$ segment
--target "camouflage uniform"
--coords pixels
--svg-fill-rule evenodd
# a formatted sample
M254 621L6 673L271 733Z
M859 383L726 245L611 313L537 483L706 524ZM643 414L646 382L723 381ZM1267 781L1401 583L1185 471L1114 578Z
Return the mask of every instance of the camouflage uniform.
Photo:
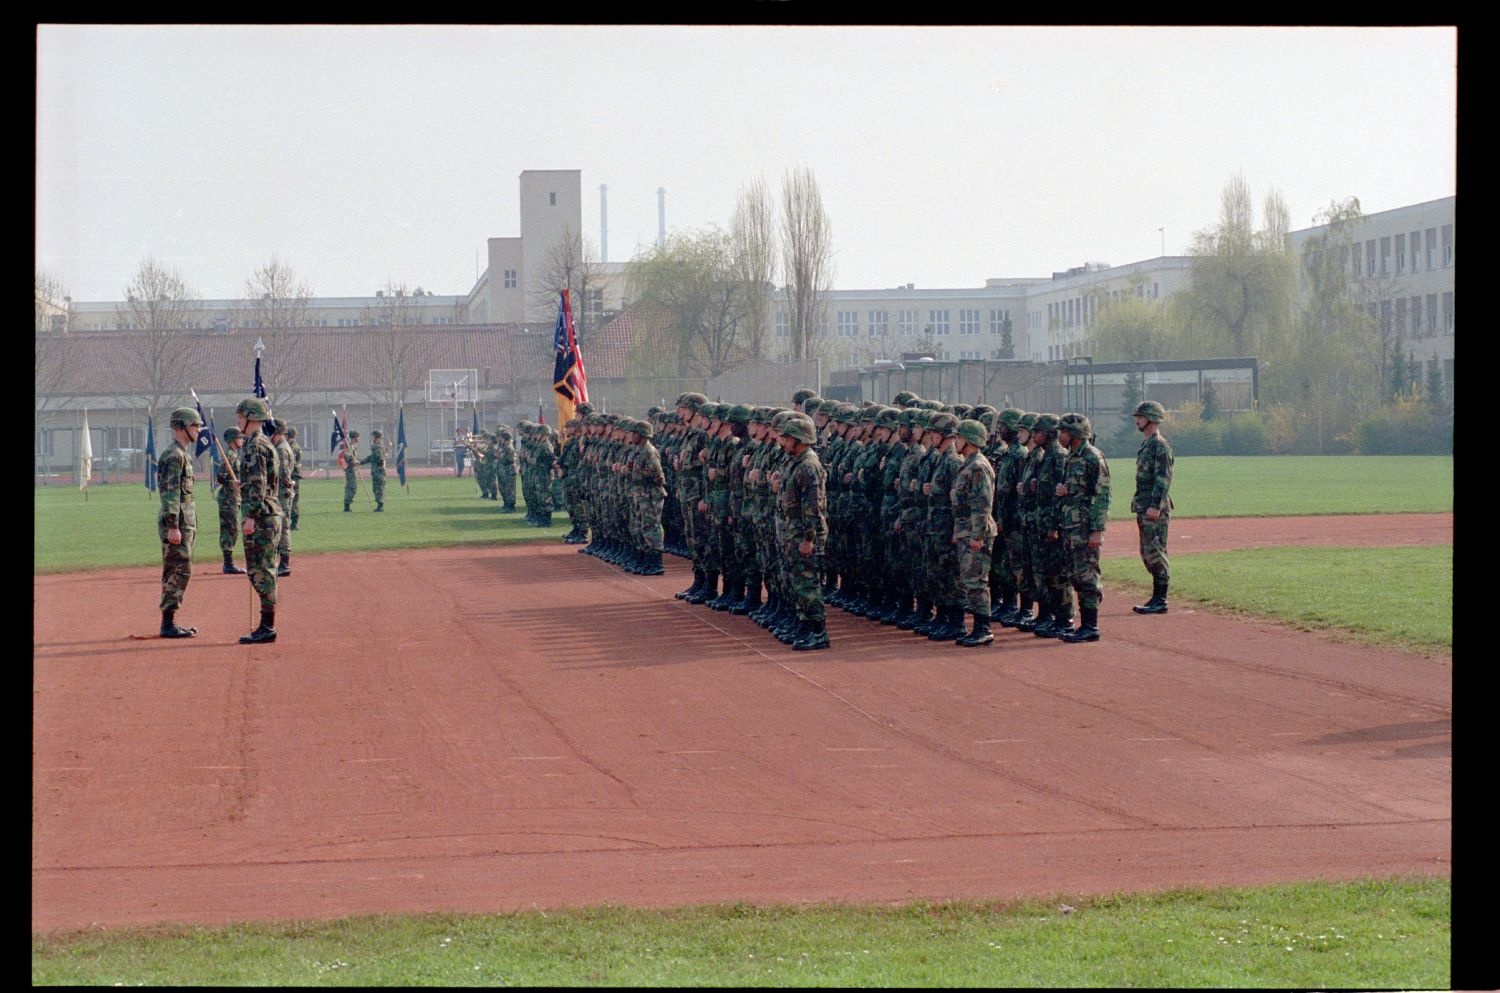
M826 475L817 452L809 447L793 458L784 472L779 504L786 524L780 553L789 563L790 594L799 620L821 631L825 620L821 583L828 536L826 512ZM803 554L799 545L806 541L812 543L812 554Z
M636 420L631 426L640 443L630 446L633 457L630 463L626 479L630 489L630 506L631 536L636 546L646 557L643 572L647 574L662 574L661 554L663 549L662 511L665 494L665 476L658 452L650 440L653 432L649 424Z
M1063 426L1074 437L1065 466L1063 485L1065 492L1060 498L1061 522L1068 549L1068 574L1077 598L1081 618L1080 637L1066 637L1065 640L1097 640L1097 610L1102 599L1100 549L1089 545L1089 534L1106 530L1110 500L1110 482L1108 465L1101 451L1086 440L1092 432L1087 419L1076 413L1064 416Z
M495 454L495 469L494 486L500 500L503 501L502 512L514 512L516 507L517 471L517 454L509 428L501 427L497 433L497 437L493 447Z
M276 555L282 523L282 509L278 499L280 476L277 452L261 430L247 436L240 453L239 474L241 489L241 520L255 519L253 533L244 536L247 571L250 583L259 596L262 611L274 609L277 603L277 580Z
M342 454L344 459L343 469L345 480L343 499L345 512L350 512L352 502L357 491L357 466L359 462L357 451L358 434L351 432L345 450Z
M193 494L194 482L192 459L185 447L175 439L163 452L157 463L157 480L160 503L158 526L163 561L160 609L164 612L173 612L179 608L192 574L192 557L196 526L196 513ZM181 532L181 542L175 546L167 541L168 531L175 528Z
M278 460L279 476L277 498L284 511L292 506L295 498L295 485L291 477L295 466L295 457L290 444L283 433L280 441L272 441ZM278 575L288 575L290 561L290 527L289 520L284 520L278 539Z
M1170 513L1174 506L1169 493L1175 457L1168 442L1159 433L1143 440L1138 451L1136 463L1135 491L1131 504L1131 511L1136 514L1140 541L1140 552L1143 563L1156 582L1165 588L1170 579L1170 565L1167 553L1167 542ZM1155 506L1161 514L1154 522L1145 518L1145 510Z
M936 463L927 485L926 554L926 587L937 613L936 619L927 632L930 638L951 640L962 630L963 594L959 584L957 547L953 544L954 516L951 492L963 462L945 444L939 444ZM945 414L942 430L946 436L957 427L956 417Z
M227 566L233 563L232 557L239 538L239 511L240 503L238 478L233 475L233 466L230 459L235 457L235 453L226 449L225 455L215 468L215 479L218 484L217 500L220 527L219 542Z
M292 481L291 494L291 503L288 509L288 525L291 530L297 530L300 517L300 483L303 477L301 470L303 450L296 440L297 436L294 428L288 427L286 434L286 439L292 451L293 458L291 476Z
M1047 430L1047 442L1037 450L1041 452L1031 484L1035 491L1035 522L1032 561L1040 603L1053 621L1051 625L1038 624L1035 633L1054 637L1071 624L1073 614L1066 545L1056 487L1064 481L1066 453L1056 439L1057 418L1049 414L1037 421L1036 431Z
M981 450L976 450L964 460L950 491L952 507L952 541L958 553L959 582L964 594L968 611L974 615L976 623L982 619L987 630L990 613L990 587L991 545L997 533L993 512L995 480L993 468ZM968 544L974 540L982 541L982 548L975 550ZM967 421L962 426L979 422Z
M380 436L372 436L371 452L359 463L369 465L371 486L376 504L374 511L379 512L383 511L383 499L385 486L386 468L386 455L383 440Z

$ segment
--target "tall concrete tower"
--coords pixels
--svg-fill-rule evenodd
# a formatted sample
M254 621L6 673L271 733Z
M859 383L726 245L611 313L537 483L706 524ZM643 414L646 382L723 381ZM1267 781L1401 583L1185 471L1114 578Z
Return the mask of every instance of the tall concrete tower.
M659 218L658 247L664 247L666 240L665 209L665 191L664 187L659 187L657 192L658 198L658 212Z
M600 191L600 262L608 262L607 223L607 184L600 184Z

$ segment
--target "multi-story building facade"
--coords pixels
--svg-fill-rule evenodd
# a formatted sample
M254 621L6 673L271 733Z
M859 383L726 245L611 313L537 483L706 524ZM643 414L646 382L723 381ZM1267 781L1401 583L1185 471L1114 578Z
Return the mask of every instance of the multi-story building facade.
M1448 389L1452 389L1454 365L1456 242L1456 197L1448 197L1367 215L1351 227L1349 244L1340 252L1353 293L1393 348L1398 340L1401 351L1428 371L1436 364ZM1291 242L1299 257L1309 238L1326 233L1326 225L1292 231Z

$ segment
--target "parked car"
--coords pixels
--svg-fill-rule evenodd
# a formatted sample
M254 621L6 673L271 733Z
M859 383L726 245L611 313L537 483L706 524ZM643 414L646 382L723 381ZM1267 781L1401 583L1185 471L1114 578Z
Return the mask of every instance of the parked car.
M144 471L144 450L133 448L116 448L109 451L102 459L98 460L96 468L106 470L124 471L137 470Z

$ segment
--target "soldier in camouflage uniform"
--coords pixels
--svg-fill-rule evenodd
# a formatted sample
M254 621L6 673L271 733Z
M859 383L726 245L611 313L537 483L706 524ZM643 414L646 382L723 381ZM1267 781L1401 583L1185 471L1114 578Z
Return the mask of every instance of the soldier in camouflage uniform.
M285 434L293 455L291 498L291 503L288 513L289 530L298 530L298 524L300 517L300 482L303 477L301 470L303 450L297 441L298 434L295 426L287 426Z
M223 457L215 468L216 480L218 484L217 501L219 512L220 532L219 541L223 558L222 574L244 574L245 570L237 566L234 561L234 551L239 539L239 483L234 467L238 459L238 452L243 443L243 436L237 427L228 427L223 433L225 452Z
M717 610L732 611L746 604L748 576L754 571L757 586L761 580L754 566L753 543L743 511L744 483L749 442L749 424L753 411L749 405L735 403L725 414L728 433L724 440L724 453L720 466L726 481L726 501L724 521L720 534L723 551L722 560L726 568L725 593L715 601L709 601L707 605Z
M953 524L952 543L958 551L959 580L966 598L966 605L973 618L971 630L955 638L956 644L966 647L976 647L993 641L990 625L991 608L989 591L992 543L997 533L993 516L994 494L994 472L982 450L988 439L988 433L981 422L969 419L961 422L956 429L960 440L959 454L964 460L950 491Z
M626 422L626 444L629 454L624 473L628 488L629 512L631 536L638 553L636 572L645 575L661 575L664 571L662 560L663 542L662 513L665 496L665 477L658 452L651 442L655 430L646 420L634 419Z
M880 423L888 423L889 439L878 463L876 495L872 494L872 530L879 532L874 568L886 590L885 609L871 616L884 625L895 625L911 613L909 592L897 572L899 565L899 536L894 528L900 512L900 499L898 479L901 465L910 449L910 428L914 411L894 407L882 413Z
M345 483L343 498L343 512L351 512L351 505L357 491L357 466L359 462L357 450L357 446L360 436L358 431L350 431L348 434L346 450L341 453Z
M195 408L179 407L170 414L170 423L173 440L157 461L157 479L160 503L158 525L163 560L160 638L186 638L196 635L196 628L177 626L174 614L180 607L192 574L192 554L196 528L196 514L193 491L194 478L190 446L195 445L203 421Z
M382 430L372 430L372 443L370 453L359 462L370 466L370 479L375 503L374 512L383 512L383 501L386 473L386 456Z
M1020 427L1025 412L1009 406L996 415L997 437L993 439L991 462L995 472L995 492L994 516L999 533L995 542L992 563L992 620L1010 628L1019 620L1022 612L1016 603L1025 571L1024 560L1025 553L1016 486L1027 451L1024 441L1030 434ZM1025 600L1029 611L1030 597Z
M266 423L265 428L269 431L278 461L279 477L278 500L284 511L292 505L294 494L291 474L294 467L295 457L285 434L285 422L279 420ZM290 527L284 518L278 541L278 577L290 576Z
M474 476L481 499L496 499L495 472L497 460L492 433L481 429L477 434L472 435L468 441L474 466Z
M1076 630L1067 630L1060 637L1065 642L1098 641L1100 636L1097 625L1098 607L1102 597L1100 554L1110 501L1110 482L1107 462L1099 449L1089 443L1093 428L1085 415L1067 412L1059 421L1060 440L1068 452L1063 483L1056 490L1061 503L1061 519L1068 552L1068 574L1078 602L1080 625Z
M1067 454L1057 440L1059 417L1045 412L1038 417L1032 433L1038 437L1038 450L1041 454L1032 481L1035 492L1035 522L1032 558L1041 612L1032 633L1038 637L1057 638L1071 627L1073 613L1066 544L1064 538L1057 487L1064 482Z
M825 474L818 456L812 447L817 437L814 423L809 418L792 416L786 420L783 430L783 446L791 458L788 468L772 477L773 490L778 492L786 528L781 552L790 562L791 594L795 600L799 626L799 637L792 643L795 650L814 650L829 647L820 580L827 537Z
M238 640L243 644L267 643L277 640L274 624L277 601L276 551L283 519L277 496L279 488L279 466L275 450L262 431L262 424L271 417L264 399L250 397L241 401L236 409L238 425L246 440L240 452L239 475L241 490L241 508L248 577L260 600L260 622L256 629Z
M674 595L679 599L694 597L703 591L707 578L698 551L698 504L703 495L703 471L697 452L703 440L703 428L708 421L700 414L701 407L708 402L702 393L688 391L681 394L676 400L676 410L679 418L684 424L683 437L674 456L674 469L676 473L678 504L681 510L684 543L692 562L694 581L689 587Z
M1040 446L1040 438L1033 430L1040 413L1026 412L1018 423L1018 440L1023 444L1024 452L1018 467L1016 488L1017 498L1018 542L1021 562L1018 578L1020 606L1016 622L1012 626L1024 632L1032 632L1045 616L1040 605L1033 556L1036 520L1036 489L1032 484L1043 452ZM1034 603L1038 603L1038 612L1033 616L1031 609Z
M515 513L516 507L517 459L511 428L502 424L495 434L495 489L502 504L501 513Z
M926 536L925 544L927 589L935 609L935 617L925 632L930 640L953 640L965 633L963 622L964 598L959 583L957 550L953 541L954 524L951 491L963 463L953 450L958 440L957 429L959 421L955 414L943 413L933 419L933 429L940 434L936 444L937 458L924 490L927 501Z
M584 544L589 541L590 517L584 486L584 475L580 466L585 419L594 412L592 406L583 402L575 407L575 416L565 428L566 440L559 455L559 464L563 480L564 497L568 511L571 527L563 541L570 544Z
M695 604L704 603L719 596L720 561L718 557L717 538L711 513L709 467L719 448L717 437L720 425L720 403L706 402L698 406L694 421L701 428L683 457L684 471L692 471L694 479L690 486L699 493L693 504L692 528L695 563L703 576L698 592L683 595L684 602Z
M896 623L899 630L911 631L931 620L931 603L921 582L920 543L925 522L925 506L921 489L923 472L928 472L928 427L932 412L922 408L911 408L909 412L909 444L907 453L899 466L896 482L899 508L894 526L895 545L893 577L900 585L904 604L910 604Z
M1153 577L1153 594L1146 604L1133 606L1133 611L1142 614L1159 614L1168 612L1167 596L1170 577L1170 566L1167 554L1167 542L1170 513L1173 507L1170 491L1174 459L1171 447L1160 433L1159 427L1166 413L1159 402L1147 400L1139 405L1134 414L1136 426L1145 436L1137 454L1136 485L1130 508L1137 516L1142 562Z

